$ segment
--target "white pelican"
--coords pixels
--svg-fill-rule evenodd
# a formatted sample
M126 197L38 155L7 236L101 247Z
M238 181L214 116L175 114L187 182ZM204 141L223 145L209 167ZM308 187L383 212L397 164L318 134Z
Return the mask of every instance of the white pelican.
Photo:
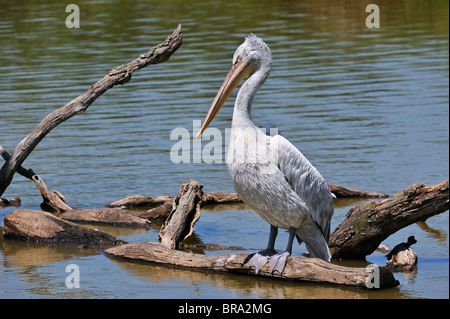
M204 123L196 137L198 139L211 122L237 85L248 76L237 94L232 121L231 135L227 158L227 166L235 188L242 200L270 224L270 234L267 248L251 257L250 265L256 267L256 274L269 261L271 274L274 270L283 271L288 257L292 252L293 240L296 236L299 243L304 242L311 257L320 258L329 262L331 257L327 244L330 232L330 221L334 211L333 196L322 176L297 148L281 135L268 136L252 122L251 107L255 94L269 76L272 60L270 49L260 38L251 35L246 38L244 43L238 47L234 54L232 67L213 101ZM274 248L278 228L287 229L289 233L288 245L284 253L278 254Z

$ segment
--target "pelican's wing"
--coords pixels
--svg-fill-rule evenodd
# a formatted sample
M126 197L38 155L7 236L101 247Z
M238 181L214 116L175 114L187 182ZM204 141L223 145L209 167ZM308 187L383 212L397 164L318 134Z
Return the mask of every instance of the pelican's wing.
M330 234L330 221L334 211L333 197L325 180L317 170L295 146L290 143L287 139L280 135L277 135L270 138L271 149L275 150L275 159L281 172L283 173L287 181L293 189L306 204L309 207L311 216L321 229L327 242Z

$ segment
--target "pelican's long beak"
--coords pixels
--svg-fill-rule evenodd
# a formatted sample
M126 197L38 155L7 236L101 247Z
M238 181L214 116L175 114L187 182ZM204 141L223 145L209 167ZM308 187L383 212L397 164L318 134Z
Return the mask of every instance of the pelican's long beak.
M196 136L196 139L198 139L204 131L207 128L219 111L230 95L243 79L256 70L257 65L252 63L248 63L243 61L236 62L228 73L213 102L206 117L202 127Z

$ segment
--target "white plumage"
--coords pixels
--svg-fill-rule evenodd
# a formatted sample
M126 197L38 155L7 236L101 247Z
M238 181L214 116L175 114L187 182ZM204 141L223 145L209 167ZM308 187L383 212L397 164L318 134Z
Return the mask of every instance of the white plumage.
M247 79L239 90L235 103L227 162L229 172L236 190L245 203L258 213L261 217L271 225L271 232L267 249L255 255L251 263L256 267L256 273L268 260L271 264L271 270L283 271L287 257L291 253L294 236L301 242L305 242L310 255L327 261L331 259L327 244L330 232L330 222L334 210L333 197L324 179L317 170L303 155L300 151L281 135L269 136L254 124L251 117L251 107L255 94L270 74L272 62L270 48L258 37L250 35L236 51L233 58L233 65L213 102L204 124L197 137L204 131L236 86L248 75ZM290 236L286 253L278 255L273 248L278 228L289 229Z

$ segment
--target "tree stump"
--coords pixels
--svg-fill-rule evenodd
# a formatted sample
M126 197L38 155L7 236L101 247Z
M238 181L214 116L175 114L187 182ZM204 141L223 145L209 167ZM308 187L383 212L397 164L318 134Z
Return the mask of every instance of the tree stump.
M196 181L190 180L189 183L181 185L181 190L179 194L174 200L172 211L159 233L159 242L172 249L177 249L179 242L190 236L193 230L193 226L200 216L200 205L203 195L202 186Z

